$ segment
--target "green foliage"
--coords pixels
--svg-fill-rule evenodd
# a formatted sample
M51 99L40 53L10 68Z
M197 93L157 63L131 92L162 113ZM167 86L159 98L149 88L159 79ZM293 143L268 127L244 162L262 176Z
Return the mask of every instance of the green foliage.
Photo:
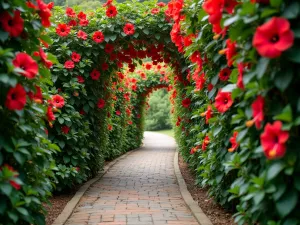
M145 129L150 131L168 129L172 128L171 124L170 115L170 106L169 97L167 91L163 89L164 90L159 90L153 93L150 97L148 103L150 107L149 108L146 115L145 125Z

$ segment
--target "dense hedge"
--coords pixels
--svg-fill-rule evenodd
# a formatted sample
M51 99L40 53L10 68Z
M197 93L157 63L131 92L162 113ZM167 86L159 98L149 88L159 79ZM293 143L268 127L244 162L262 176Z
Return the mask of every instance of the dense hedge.
M299 1L263 1L208 0L189 2L181 11L182 1L173 1L168 4L175 23L171 33L172 40L191 62L191 70L187 77L188 84L183 88L185 92L177 93L182 98L176 99L176 121L180 118L176 132L181 151L190 164L197 172L199 184L209 187L210 194L223 205L237 211L234 220L239 224L300 224L299 209L300 174L299 149L300 101L298 88L300 81L299 65L300 61L299 37ZM183 111L178 105L186 105L188 110Z

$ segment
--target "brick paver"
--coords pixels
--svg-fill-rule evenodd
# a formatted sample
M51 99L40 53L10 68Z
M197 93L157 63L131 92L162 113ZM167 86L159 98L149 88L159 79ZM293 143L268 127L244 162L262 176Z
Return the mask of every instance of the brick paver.
M167 224L180 225L198 225L198 223L185 203L180 193L174 172L173 162L175 150L175 143L173 139L157 133L145 132L144 146L131 154L114 165L100 180L93 184L83 196L70 217L65 224L68 225L163 225Z

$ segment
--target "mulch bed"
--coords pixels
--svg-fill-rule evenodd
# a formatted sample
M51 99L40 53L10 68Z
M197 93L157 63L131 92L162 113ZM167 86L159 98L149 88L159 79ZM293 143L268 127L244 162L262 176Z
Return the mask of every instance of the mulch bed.
M207 189L201 188L200 187L195 185L195 176L189 168L187 163L183 160L182 156L179 153L179 166L183 177L186 183L188 189L194 200L195 201L197 202L199 206L202 210L204 212L214 225L233 225L235 224L231 213L226 211L211 198L209 198L207 193Z

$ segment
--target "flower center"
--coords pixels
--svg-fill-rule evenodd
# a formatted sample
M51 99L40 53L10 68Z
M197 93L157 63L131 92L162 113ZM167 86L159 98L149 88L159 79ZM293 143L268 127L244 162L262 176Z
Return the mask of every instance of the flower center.
M277 34L273 36L270 41L272 42L270 43L275 43L279 41L279 35Z
M15 93L14 92L11 96L12 99L15 100L16 100L17 97Z
M8 24L9 26L13 26L13 20L8 20Z
M65 32L65 29L63 28L62 27L61 32Z
M224 103L227 104L228 103L228 99L224 99Z

